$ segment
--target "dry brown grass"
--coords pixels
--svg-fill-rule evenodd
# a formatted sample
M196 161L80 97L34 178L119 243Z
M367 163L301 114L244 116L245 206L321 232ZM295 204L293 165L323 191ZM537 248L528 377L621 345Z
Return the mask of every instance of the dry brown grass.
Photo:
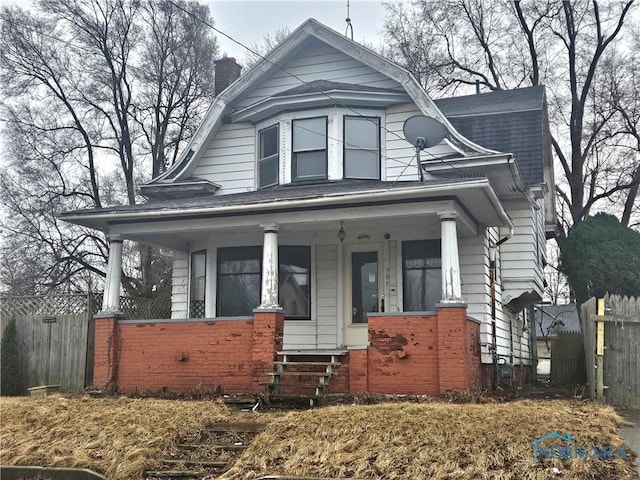
M176 439L176 433L200 429L208 422L227 420L231 414L224 404L207 401L174 401L145 399L76 397L68 398L54 396L41 399L23 398L0 398L1 425L0 430L1 452L0 463L8 465L32 465L58 467L88 468L106 475L108 479L122 480L140 477L145 469L156 467L164 449L171 445Z
M364 406L339 406L287 413L267 412L249 418L268 425L223 479L248 479L270 474L368 479L496 479L630 480L635 478L630 461L573 460L534 462L531 441L550 431L571 432L578 445L621 445L617 430L621 420L611 408L568 401L521 401L509 403L459 404L435 401L430 403L392 403ZM145 469L155 468L164 451L170 450L177 437L201 429L211 421L249 421L245 414L230 412L223 404L206 401L191 401L73 397L50 397L45 399L0 399L2 463L90 468L104 474L111 480L137 479ZM563 473L556 477L552 473L553 466Z
M366 406L340 406L302 412L295 412L274 420L222 479L248 479L270 474L368 479L459 479L543 480L556 477L551 470L556 466L562 473L557 477L565 480L576 479L629 480L637 478L628 460L556 460L536 462L533 457L532 440L551 431L570 432L578 445L619 445L623 443L616 430L621 420L612 409L591 404L562 401L521 401L505 404L453 404L440 402L420 404L385 404Z

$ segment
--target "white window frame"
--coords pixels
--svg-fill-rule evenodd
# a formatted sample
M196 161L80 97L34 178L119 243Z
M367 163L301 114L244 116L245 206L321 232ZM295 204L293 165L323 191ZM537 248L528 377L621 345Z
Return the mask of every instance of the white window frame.
M321 108L289 112L282 112L256 124L256 145L258 146L259 139L258 132L278 123L280 140L279 149L279 185L294 184L292 177L292 168L293 148L292 139L293 120L327 117L327 177L326 181L344 180L344 151L343 147L344 131L344 116L358 116L378 118L380 123L379 151L380 161L380 180L386 181L386 112L384 108L365 109L338 107L325 107ZM255 159L255 190L260 189L258 164L259 148L256 148Z

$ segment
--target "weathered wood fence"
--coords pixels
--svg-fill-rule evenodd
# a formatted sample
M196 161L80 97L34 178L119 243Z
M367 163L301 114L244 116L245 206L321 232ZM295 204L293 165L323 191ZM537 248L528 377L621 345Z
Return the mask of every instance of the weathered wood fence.
M586 382L585 373L585 357L583 345L583 338L581 332L560 332L553 339L551 350L551 363L550 374L551 382L555 385L566 385L582 383Z
M60 385L61 391L78 391L91 384L93 376L93 350L94 330L93 315L99 311L102 301L102 293L90 293L88 294L63 294L38 296L4 297L0 298L0 326L2 333L7 324L13 317L16 321L20 367L20 374L24 388L47 385ZM121 307L127 319L161 319L170 317L170 300L166 298L149 299L121 297Z
M581 306L581 323L584 340L587 377L590 389L591 398L615 405L631 407L640 407L640 298L630 298L611 295L604 298L604 311L598 311L598 302L594 297Z

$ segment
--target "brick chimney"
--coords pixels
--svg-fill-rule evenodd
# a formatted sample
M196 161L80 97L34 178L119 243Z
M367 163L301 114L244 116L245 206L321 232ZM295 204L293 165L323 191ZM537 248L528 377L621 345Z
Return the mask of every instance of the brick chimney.
M235 58L229 57L225 57L214 61L215 67L215 95L216 97L231 84L240 77L242 68L236 61Z

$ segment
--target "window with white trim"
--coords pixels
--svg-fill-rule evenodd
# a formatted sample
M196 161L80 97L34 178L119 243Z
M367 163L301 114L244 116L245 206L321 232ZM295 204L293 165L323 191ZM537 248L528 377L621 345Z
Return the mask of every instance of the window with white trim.
M343 154L344 178L349 179L380 179L380 120L378 117L344 116Z
M259 131L258 134L259 152L258 157L258 171L259 187L261 188L275 185L279 183L279 145L280 141L279 134L279 125L276 124Z
M419 240L417 241L402 241L403 303L404 312L417 311L434 311L438 302L442 301L441 244L440 240Z
M294 119L292 123L292 156L291 169L293 182L301 182L327 179L327 116L312 118Z
M245 247L234 247L218 248L217 265L217 316L251 316L253 311L260 303L262 267L262 246L247 246ZM283 308L286 319L310 320L311 280L311 249L307 246L279 246L279 303Z
M190 272L190 295L189 314L190 318L205 318L205 302L206 280L206 250L191 253Z

